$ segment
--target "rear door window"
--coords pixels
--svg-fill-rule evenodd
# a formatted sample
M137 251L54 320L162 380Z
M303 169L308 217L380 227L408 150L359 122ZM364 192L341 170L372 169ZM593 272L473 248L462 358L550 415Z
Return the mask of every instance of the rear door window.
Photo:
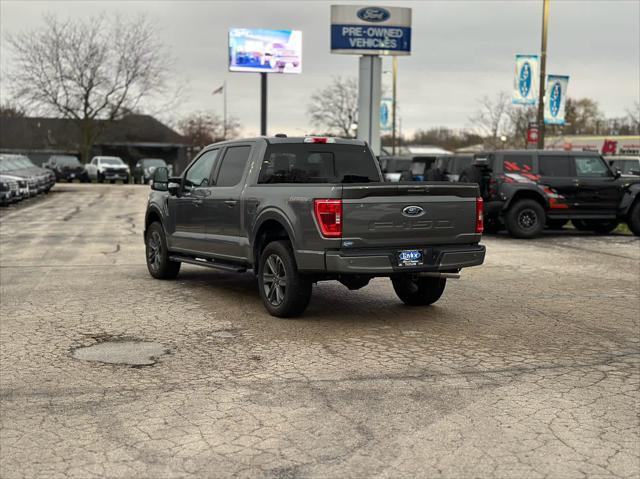
M533 173L533 159L532 155L521 155L505 154L503 157L503 171L506 173L516 173L521 174L526 173L528 174Z
M571 159L567 156L539 155L539 168L541 176L550 177L569 177L574 176L571 163Z
M611 173L601 158L596 156L577 156L574 158L576 171L578 177L591 178L605 178L611 176Z
M300 183L334 183L377 182L381 181L374 157L370 153L367 147L355 145L325 144L305 144L284 143L269 145L259 175L258 183L265 184Z
M219 171L215 186L235 186L240 182L250 155L251 146L234 146L226 149Z

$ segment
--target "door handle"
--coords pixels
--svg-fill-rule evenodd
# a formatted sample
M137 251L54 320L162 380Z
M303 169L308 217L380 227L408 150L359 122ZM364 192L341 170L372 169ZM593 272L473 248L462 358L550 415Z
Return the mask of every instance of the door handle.
M227 206L232 207L236 205L237 203L237 201L235 200L225 200L224 202Z

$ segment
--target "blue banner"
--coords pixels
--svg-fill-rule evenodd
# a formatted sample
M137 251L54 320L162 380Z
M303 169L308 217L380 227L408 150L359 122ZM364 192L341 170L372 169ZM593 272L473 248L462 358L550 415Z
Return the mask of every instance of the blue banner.
M547 77L547 84L544 105L544 124L565 125L565 106L569 76L563 75L553 75L549 74Z
M360 51L364 50L375 53L382 51L405 52L408 54L411 50L411 28L407 27L372 25L347 25L335 24L331 26L331 50L351 50Z

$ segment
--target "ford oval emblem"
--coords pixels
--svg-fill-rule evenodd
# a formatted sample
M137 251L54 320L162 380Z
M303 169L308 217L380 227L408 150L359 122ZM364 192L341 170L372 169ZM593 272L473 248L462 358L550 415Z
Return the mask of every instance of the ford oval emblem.
M559 82L555 82L551 89L550 96L549 109L552 116L555 117L558 115L560 108L562 97L562 90L561 86Z
M369 22L382 22L388 20L390 17L390 12L384 8L376 7L367 7L361 9L357 11L357 15L361 20Z
M524 62L520 71L519 79L519 83L518 83L520 95L524 98L528 97L531 87L531 68L529 62Z
M404 216L411 217L418 217L424 214L425 212L423 208L419 206L413 205L409 206L405 206L407 207L403 208L402 213Z

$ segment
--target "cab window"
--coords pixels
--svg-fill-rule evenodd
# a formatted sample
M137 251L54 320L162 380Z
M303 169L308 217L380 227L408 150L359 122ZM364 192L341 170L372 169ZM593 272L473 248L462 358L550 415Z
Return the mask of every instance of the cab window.
M185 186L190 187L203 187L210 186L209 182L212 170L219 153L219 149L210 150L202 154L188 170L185 177Z
M574 158L576 171L578 177L593 178L603 178L611 176L611 173L601 158L596 156L585 156L583 157L577 156Z
M539 168L541 176L552 177L573 177L570 158L567 156L540 155L539 158Z

